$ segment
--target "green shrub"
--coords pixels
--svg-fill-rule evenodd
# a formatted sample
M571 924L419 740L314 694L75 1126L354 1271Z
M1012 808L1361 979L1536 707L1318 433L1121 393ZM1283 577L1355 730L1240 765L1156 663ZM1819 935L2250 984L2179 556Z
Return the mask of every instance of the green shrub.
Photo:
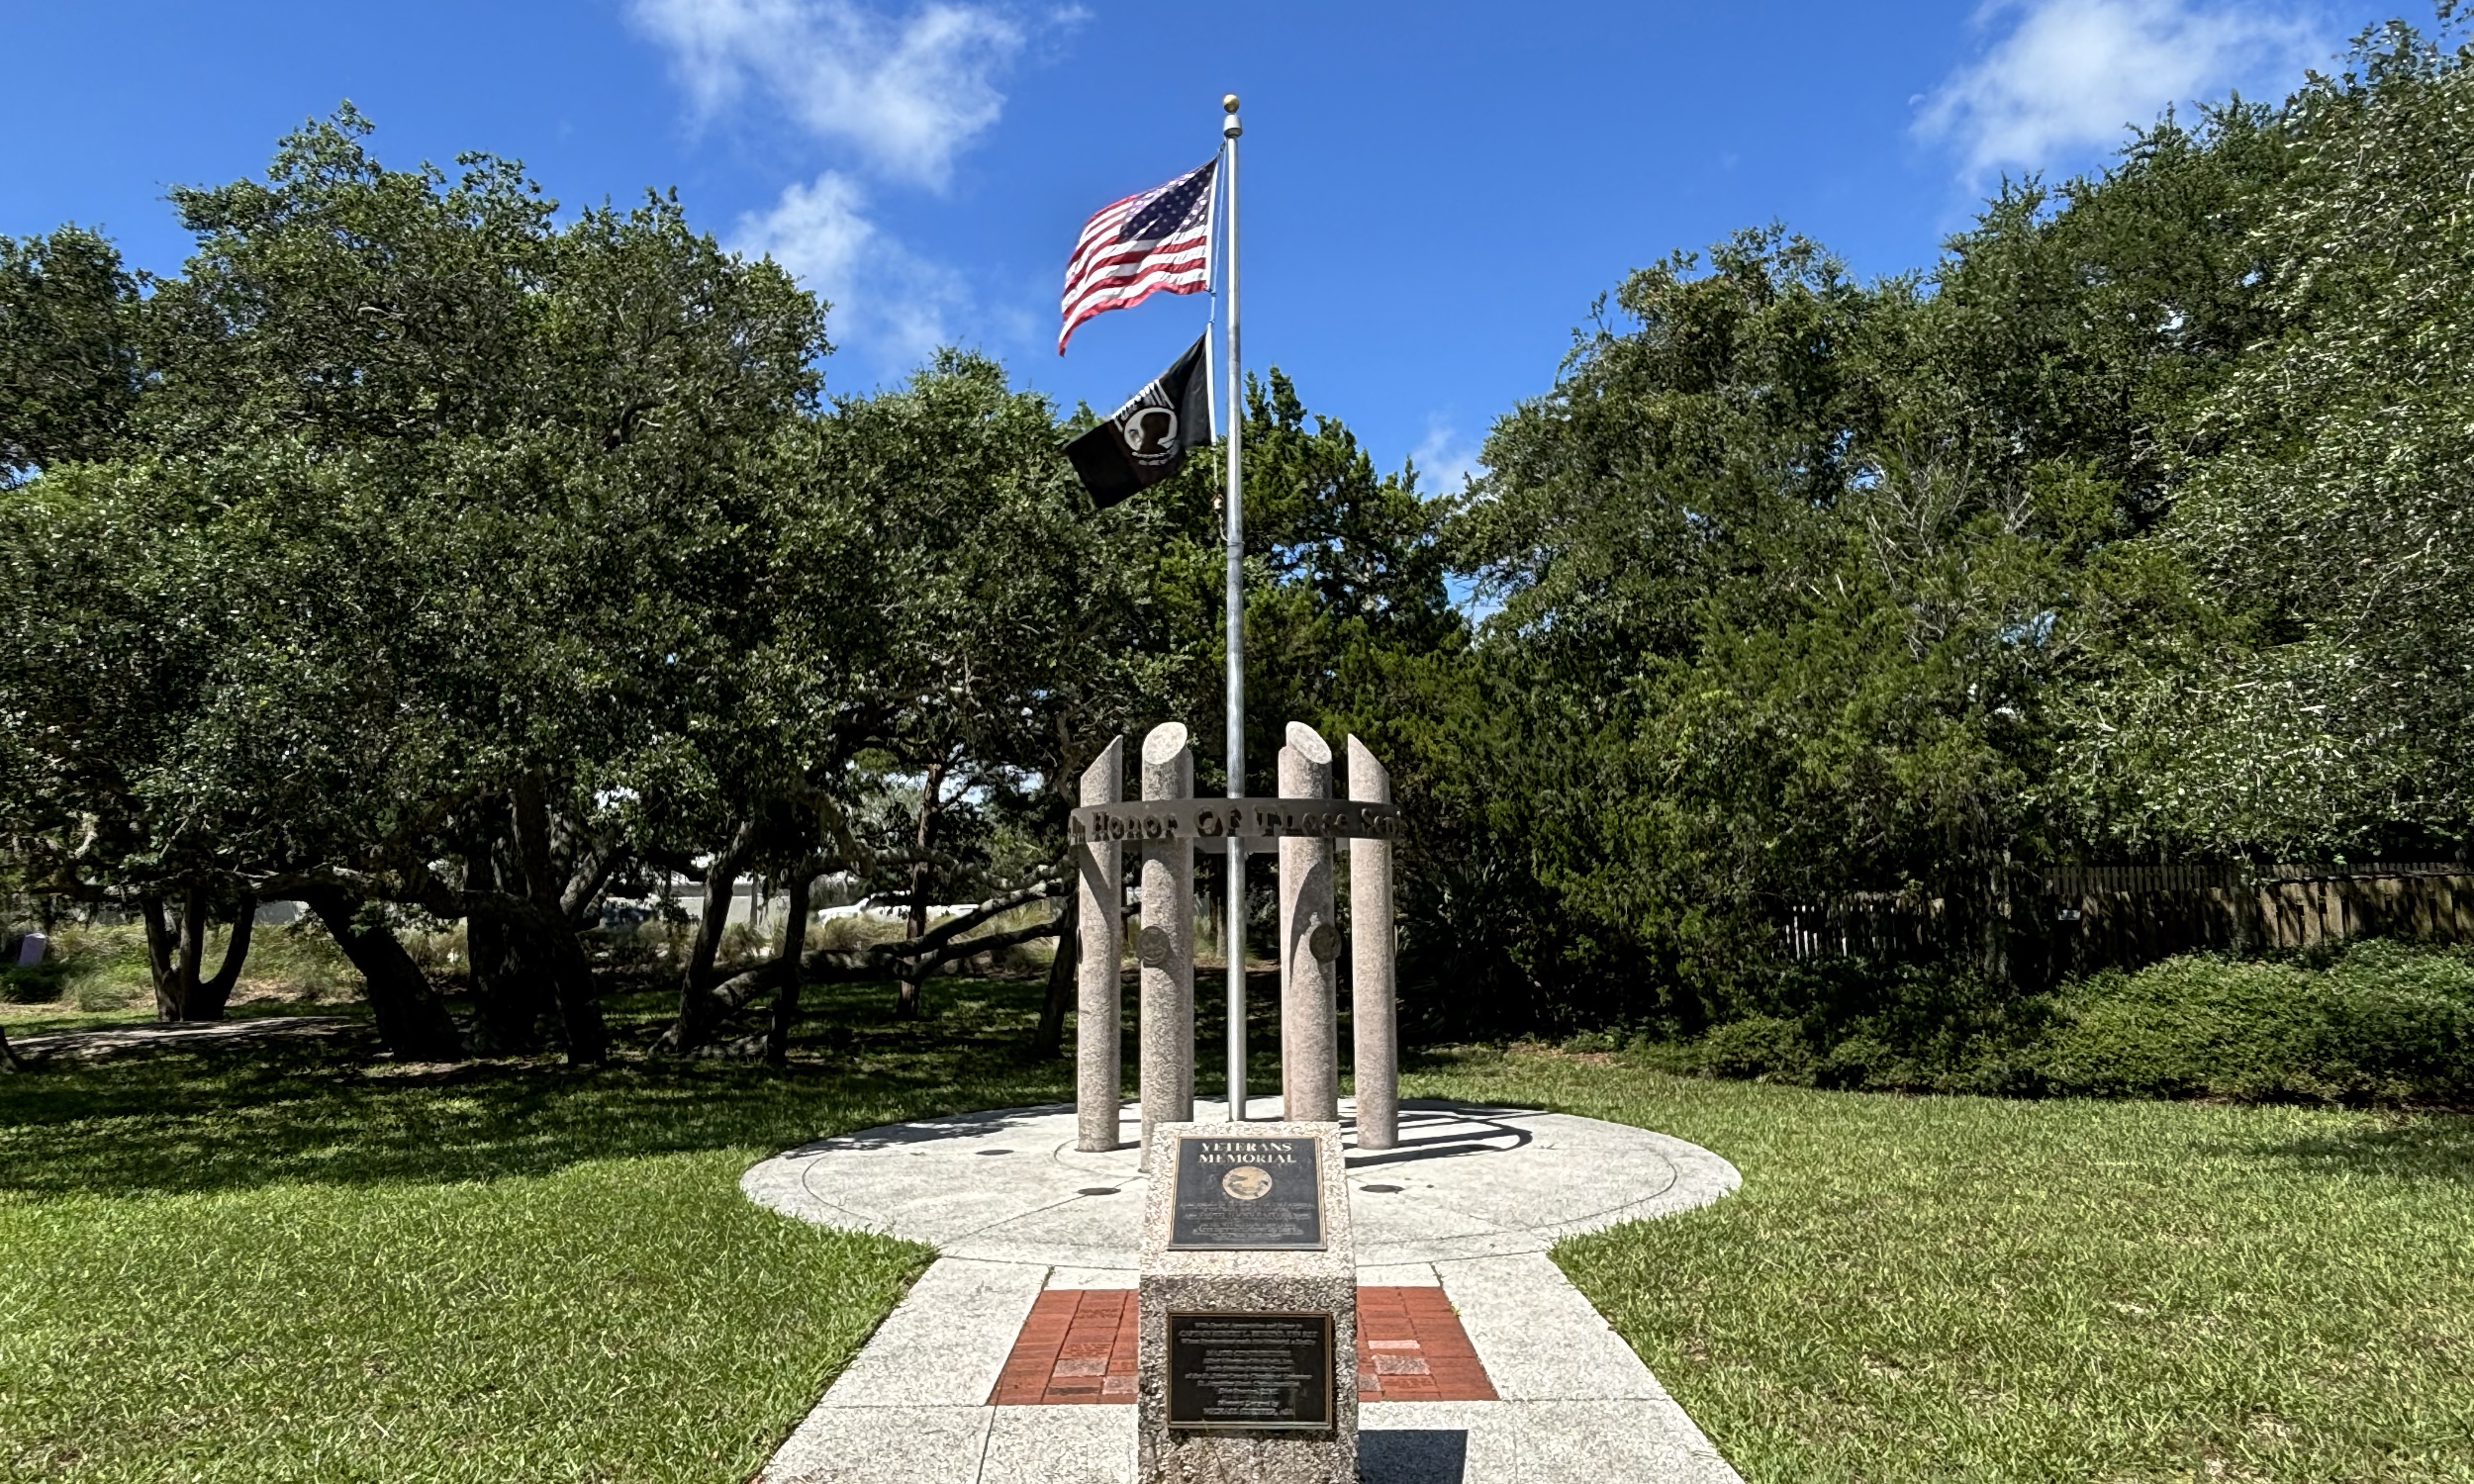
M2243 961L2216 955L2181 956L2132 973L2100 973L2065 989L2059 1021L2041 1049L2041 1072L2052 1090L2110 1096L2212 1096L2250 1100L2291 1099L2352 1103L2466 1100L2474 1097L2474 952L2368 940L2337 953L2323 970L2295 961Z
M726 965L744 965L766 958L773 952L774 945L767 935L760 934L750 922L727 922L716 948L716 962Z
M405 927L399 929L398 936L408 954L425 974L432 978L448 978L467 968L467 954L464 927L459 922L432 927ZM318 936L332 946L332 936L321 931Z
M1914 1073L1914 1059L1900 1055L1892 1046L1874 1036L1859 1034L1841 1040L1815 1067L1815 1084L1827 1088L1853 1090L1889 1088L1902 1085Z
M1794 1082L1810 1081L1815 1060L1799 1023L1775 1017L1755 1015L1714 1028L1701 1042L1702 1066L1709 1074L1722 1077Z
M48 957L36 965L0 969L0 1000L23 1003L48 1003L58 1000L62 995L68 975L69 965L59 957Z
M643 970L659 964L669 957L671 941L670 928L657 920L642 923L589 929L580 935L586 951L598 965L615 969Z
M2113 1097L2196 1097L2388 1104L2474 1101L2474 949L2367 941L2270 960L2185 955L2133 972L2110 971L2087 976L2050 995L2005 995L1962 972L1912 967L1797 986L1828 990L1799 1020L1760 1015L1718 1025L1699 1040L1631 1047L1635 1064L1736 1078L1805 1082L1836 1089L2019 1095L2069 1094Z
M2039 1090L2031 1051L2053 1013L2049 996L2025 994L1962 966L1946 963L1881 963L1851 959L1793 967L1777 976L1771 995L1798 1018L1813 1061L1812 1079L1820 1085L1849 1089L2022 1094Z
M124 979L100 975L77 979L72 995L72 1002L77 1010L84 1013L100 1013L129 1009L149 998L152 992L150 985L134 985Z
M153 987L143 926L131 922L115 924L64 924L51 942L51 955L39 970L50 981L48 998L63 999L84 1014L124 1010L152 1001ZM361 980L328 932L315 918L255 928L241 974L242 984L261 991L270 989L296 1000L315 1001L354 997L361 991ZM229 931L219 927L208 932L204 955L205 971L212 973L222 965ZM460 931L443 934L406 933L405 944L420 962L431 944L450 940L460 947ZM27 970L0 973L0 999L25 997L19 982Z
M823 950L848 951L864 948L876 943L894 940L904 936L904 929L900 923L862 913L852 913L821 919L811 937L812 946Z
M280 926L261 926L252 932L249 954L242 968L242 979L279 988L292 997L311 1002L358 996L364 983L323 924L313 915L307 915ZM462 946L459 929L437 934L414 932L403 934L407 949L426 970L444 972L435 960L442 945L451 939L454 947ZM221 965L224 934L213 933L206 960L210 968Z
M64 995L80 1012L95 1013L124 1009L152 998L153 984L143 928L135 922L115 925L63 924L50 947L61 972Z

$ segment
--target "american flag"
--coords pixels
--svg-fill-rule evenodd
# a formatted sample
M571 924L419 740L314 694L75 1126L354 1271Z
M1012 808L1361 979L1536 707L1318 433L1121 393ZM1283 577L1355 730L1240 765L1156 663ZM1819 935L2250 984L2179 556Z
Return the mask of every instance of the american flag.
M1084 229L1067 270L1062 300L1063 323L1058 343L1061 356L1073 331L1083 322L1103 312L1134 306L1157 292L1184 294L1208 290L1210 220L1215 159L1165 185L1116 201L1094 215Z

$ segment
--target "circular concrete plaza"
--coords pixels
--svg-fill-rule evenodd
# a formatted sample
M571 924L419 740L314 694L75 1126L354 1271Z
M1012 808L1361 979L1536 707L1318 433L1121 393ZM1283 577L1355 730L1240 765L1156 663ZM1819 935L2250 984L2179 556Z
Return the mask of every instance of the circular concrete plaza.
M1144 1177L1137 1159L1138 1108L1129 1102L1120 1112L1121 1148L1100 1154L1077 1151L1074 1110L1066 1105L986 1111L876 1128L818 1141L758 1163L743 1176L742 1189L761 1205L812 1222L918 1241L951 1257L1097 1269L1136 1265ZM1698 1146L1649 1130L1565 1114L1409 1099L1401 1107L1399 1147L1384 1151L1358 1150L1348 1102L1343 1104L1344 1141L1358 1259L1362 1268L1542 1252L1568 1236L1704 1205L1734 1190L1740 1179L1732 1164ZM1259 1120L1278 1117L1277 1099L1253 1099L1247 1111ZM1225 1102L1197 1102L1197 1122L1224 1118Z

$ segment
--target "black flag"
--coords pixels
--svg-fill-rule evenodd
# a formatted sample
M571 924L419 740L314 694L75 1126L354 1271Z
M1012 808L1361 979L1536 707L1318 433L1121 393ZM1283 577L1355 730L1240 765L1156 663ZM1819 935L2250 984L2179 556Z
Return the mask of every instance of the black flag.
M1180 467L1187 449L1208 446L1212 439L1205 339L1199 339L1168 369L1102 421L1069 442L1065 450L1097 509L1107 509L1167 478Z

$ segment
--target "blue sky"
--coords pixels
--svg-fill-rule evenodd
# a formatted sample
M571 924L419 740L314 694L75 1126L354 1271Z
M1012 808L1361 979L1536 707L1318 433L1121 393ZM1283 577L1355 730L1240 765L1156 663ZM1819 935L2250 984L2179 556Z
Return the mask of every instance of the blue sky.
M1467 468L1491 417L1548 388L1572 328L1629 268L1774 218L1827 243L1866 276L1922 265L2002 172L2084 170L2166 104L2241 91L2278 96L2392 7L2266 0L2040 0L1710 4L1016 4L996 0L550 0L533 3L0 3L0 54L11 59L11 126L0 141L0 232L24 235L73 221L110 232L137 265L175 270L188 247L161 198L166 187L258 173L279 134L348 97L376 122L380 157L401 166L479 148L518 158L570 206L676 186L693 222L746 251L770 251L835 302L830 386L856 392L898 378L936 342L968 343L1004 359L1020 384L1109 407L1157 371L1199 329L1205 301L1163 299L1086 324L1062 361L1053 351L1060 269L1082 219L1115 197L1159 183L1212 154L1222 92L1243 95L1244 324L1248 365L1287 368L1311 408L1347 419L1385 467L1410 455L1447 480Z

